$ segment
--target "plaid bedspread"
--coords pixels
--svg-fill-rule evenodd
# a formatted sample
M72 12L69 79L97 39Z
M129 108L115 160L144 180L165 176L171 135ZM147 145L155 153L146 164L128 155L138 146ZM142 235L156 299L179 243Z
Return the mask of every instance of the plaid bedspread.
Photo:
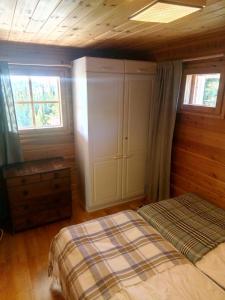
M131 286L146 280L151 276L164 271L177 265L188 263L184 256L177 251L166 241L145 221L135 211L126 211L97 219L80 224L67 227L61 230L51 243L50 254L49 272L51 276L56 276L60 281L63 293L66 299L109 299L124 287Z
M189 193L172 199L161 201L145 206L138 210L138 213L146 220L192 262L195 263L211 250L215 248L219 244L225 241L225 211L213 205L193 194Z

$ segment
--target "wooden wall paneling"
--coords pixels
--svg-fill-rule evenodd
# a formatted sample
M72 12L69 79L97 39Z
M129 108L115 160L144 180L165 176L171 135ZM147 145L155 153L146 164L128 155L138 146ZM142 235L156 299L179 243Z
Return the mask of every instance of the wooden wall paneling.
M65 30L66 26L61 25L61 24L66 17L72 13L76 12L78 10L79 2L77 0L75 4L73 0L64 0L59 3L51 14L51 15L41 27L36 36L36 37L33 36L32 40L34 40L34 38L38 40L44 39L48 39L49 34L52 38L48 40L50 44L53 38L51 35L52 33L54 36L54 33L61 29L61 35Z
M223 163L225 163L225 152L224 150L219 148L215 145L214 147L206 145L201 144L196 141L190 140L186 138L187 139L177 139L176 133L175 132L174 141L174 147L176 147L178 145L184 149L188 151L197 153L210 159Z
M16 6L17 0L7 0L9 1L4 1L4 3L0 3L0 39L7 40L8 40L9 36L9 33L14 16L14 11Z
M176 164L186 166L191 169L196 171L197 172L204 174L215 179L220 180L223 184L225 181L225 165L219 162L200 155L196 153L189 152L177 146L174 150L173 154L176 158L175 162Z
M67 26L65 33L58 36L58 40L59 39L61 44L63 44L64 34L66 35L67 39L67 45L73 46L72 45L74 44L74 40L76 40L76 43L79 48L80 45L84 46L83 41L85 44L84 40L89 41L92 37L96 29L98 29L98 28L100 24L103 28L102 23L103 16L107 15L108 9L108 5L103 5L102 1L96 1L94 6L90 4L88 7L83 7L83 12L77 14L77 11L76 13L76 17L73 21L71 25L72 26ZM67 18L63 23L67 24ZM85 30L87 27L87 32L85 35Z
M26 34L28 34L28 39L30 39L30 36L36 34L41 28L54 10L60 2L60 0L54 0L48 1L44 0L40 0L35 8L35 9L25 29L25 35L23 38L25 37L26 39Z
M181 177L194 185L198 185L198 187L203 189L207 191L210 195L211 192L214 195L218 196L219 200L223 198L225 193L225 182L218 180L213 177L205 175L204 173L198 172L195 168L193 169L189 168L189 165L187 166L183 164L179 166L176 162L174 165L173 163L173 170L174 174ZM213 201L214 199L215 198L210 199Z
M75 5L73 10L54 28L50 31L44 26L42 32L44 32L44 29L48 30L44 34L43 36L41 32L38 32L38 38L40 43L42 43L45 36L46 38L47 36L47 42L48 44L54 42L52 41L57 41L58 45L62 44L62 40L63 40L73 37L79 40L80 39L76 36L76 32L75 28L79 28L78 24L79 24L82 19L85 15L90 13L90 12L93 8L91 4L90 6L91 1L86 2L78 1L77 1ZM33 40L36 41L36 37L33 37ZM97 2L97 0L95 4L96 6ZM69 43L65 44L68 45Z
M126 49L134 48L141 49L137 46L144 40L144 45L147 46L146 49L152 47L148 40L149 38L149 31L151 31L151 39L155 32L163 25L155 23L146 23L144 24L140 22L136 22L135 21L133 25L130 20L129 22L123 24L119 26L117 26L111 30L99 35L90 41L88 45L93 45L97 48L101 48L107 46L117 48L115 47L120 47ZM145 32L147 32L147 37L144 36Z
M216 194L207 188L205 188L200 185L192 180L183 177L173 173L171 175L171 181L172 185L176 187L174 190L175 192L178 190L182 190L182 193L191 192L195 193L210 202L223 208L225 207L224 205L223 198L221 202L221 198L216 192ZM173 194L173 196L176 196L180 194L178 194Z
M18 43L4 42L0 42L0 59L5 60L12 63L31 64L37 64L48 65L55 64L59 65L64 64L69 64L74 57L78 57L82 56L82 50L55 46L37 45Z
M225 125L225 120L202 115L179 113L177 118L174 139L172 161L171 192L175 195L179 195L179 189L186 192L194 192L214 203L224 208L225 208Z
M194 38L201 35L206 35L210 32L218 32L224 30L225 3L224 0L208 0L205 8L195 13L167 24L157 23L136 22L129 20L130 16L147 5L154 0L141 0L137 1L133 0L99 0L95 1L87 0L54 0L50 1L44 0L1 0L0 40L20 41L32 43L49 44L78 47L87 47L94 46L102 49L107 48L134 49L140 51L149 51L157 49L164 48L165 43L190 38ZM183 0L175 0L181 2Z
M149 59L154 59L158 61L174 60L179 59L184 59L195 58L225 53L225 31L219 31L221 32L216 32L208 34L205 36L202 35L198 36L194 39L186 39L176 40L169 42L170 43L165 42L163 47L156 48L150 51L149 55Z
M17 0L11 27L10 29L8 41L20 41L21 37L24 33L25 29L31 18L39 0Z
M128 21L130 25L134 25L134 23L128 20L128 16L140 8L144 6L150 2L145 0L137 1L132 1L128 7L127 2L116 1L110 1L113 3L107 2L100 2L97 8L92 10L92 12L80 21L78 34L81 38L81 42L78 42L78 46L82 46L91 45L95 39L104 33L109 32L114 28L119 25L123 24L123 23ZM74 40L73 36L68 39L69 46L74 44ZM125 8L126 10L126 14L124 14ZM104 38L108 39L108 36Z
M183 39L184 33L198 33L198 27L201 32L211 26L211 22L213 19L217 22L223 22L224 18L224 12L223 8L224 3L220 0L219 3L215 3L215 0L212 7L209 2L204 9L204 15L201 11L193 15L188 16L189 22L184 23L183 19L178 20L168 25L168 24L147 23L137 22L133 22L139 24L136 30L129 34L121 33L121 40L119 44L123 46L123 48L128 48L139 49L143 47L148 49L154 48L157 44L164 45L165 42L173 39L176 32L176 38L181 37L179 38ZM112 40L108 46L112 46L114 44L115 48L117 45L117 40ZM220 18L217 16L220 15ZM194 25L196 28L195 30Z

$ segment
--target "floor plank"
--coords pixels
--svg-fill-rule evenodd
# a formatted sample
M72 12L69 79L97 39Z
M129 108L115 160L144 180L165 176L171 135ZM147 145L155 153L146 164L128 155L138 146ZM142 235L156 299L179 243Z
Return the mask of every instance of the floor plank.
M48 259L48 253L50 244L52 239L61 228L71 224L75 224L98 217L103 216L127 209L135 209L144 203L144 200L138 200L93 212L89 213L85 211L80 203L74 203L73 207L75 208L71 220L66 220L51 224L12 235L9 233L5 233L1 242L0 243L0 300L62 300L63 298L57 289L51 289L51 280L47 277Z

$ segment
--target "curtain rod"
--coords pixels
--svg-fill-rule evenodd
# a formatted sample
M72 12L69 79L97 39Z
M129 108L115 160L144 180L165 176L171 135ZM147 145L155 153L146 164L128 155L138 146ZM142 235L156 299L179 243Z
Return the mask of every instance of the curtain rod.
M182 62L188 62L202 60L214 58L217 58L224 57L224 53L222 53L220 54L212 55L199 57L195 58L191 58L183 59Z
M60 67L71 68L71 65L67 64L41 64L25 63L20 63L12 62L8 62L9 65L25 66L32 66L47 67Z

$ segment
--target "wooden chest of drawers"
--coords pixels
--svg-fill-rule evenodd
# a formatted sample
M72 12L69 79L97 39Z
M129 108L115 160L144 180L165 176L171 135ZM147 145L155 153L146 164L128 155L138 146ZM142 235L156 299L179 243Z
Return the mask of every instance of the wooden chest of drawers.
M69 217L71 216L71 194L70 173L70 169L61 158L57 158L53 159L50 159L38 161L33 161L16 164L3 168L3 174L5 185L7 192L11 218L12 227L13 231L18 231L47 223Z

